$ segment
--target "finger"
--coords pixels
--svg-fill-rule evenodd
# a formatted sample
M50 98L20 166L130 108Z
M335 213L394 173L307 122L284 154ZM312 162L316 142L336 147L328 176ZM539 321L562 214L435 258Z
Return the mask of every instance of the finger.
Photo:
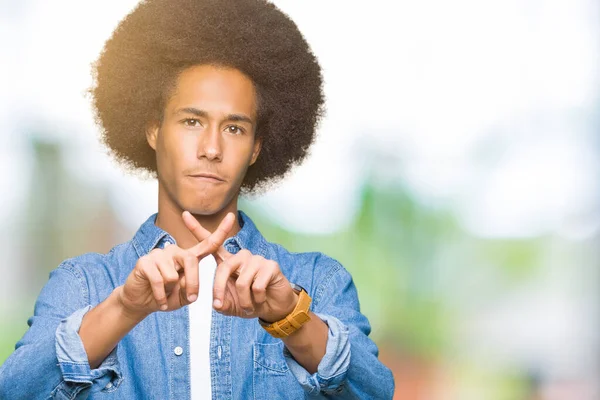
M184 273L184 277L185 283L181 285L185 290L187 301L191 303L197 300L199 291L199 272L198 259L191 251L186 251L178 257L179 262L183 265Z
M161 310L165 310L168 308L167 303L167 299L165 291L163 278L156 264L155 260L148 257L144 263L141 269L142 274L146 277L150 284L155 301Z
M267 260L263 266L258 272L254 279L252 286L252 292L254 299L255 305L260 305L266 301L266 291L270 283L276 275L276 273L278 266L276 262L271 260Z
M261 263L264 259L258 256L253 256L246 260L246 261L238 271L240 275L237 279L235 284L240 306L244 311L248 315L254 312L254 304L252 298L251 288L256 275L261 267Z
M228 213L224 219L221 222L215 231L211 234L202 227L198 221L188 212L184 212L184 220L188 229L189 229L200 242L189 250L192 251L200 258L209 254L217 254L222 261L232 256L231 253L227 252L222 246L233 226L235 219L232 213ZM205 235L208 232L208 236Z
M209 244L212 242L217 242L213 245L216 249L212 254L214 255L218 263L220 263L226 259L232 256L223 246L223 242L227 239L232 229L235 222L235 218L232 213L228 213L217 229L212 235L207 231L209 235L206 239L207 239ZM198 222L198 226L202 226ZM231 217L228 215L231 214ZM228 219L229 217L230 221Z
M180 260L182 254L185 254L186 250L181 248L176 245L167 242L164 247L163 251L167 256L173 260L173 265L176 271L178 272L184 268L183 264Z
M159 252L154 254L154 258L158 269L163 279L165 292L168 294L170 293L179 280L179 275L175 266L175 262L170 254L163 251Z
M184 211L182 214L182 217L186 226L198 241L201 242L210 236L211 232L204 228L192 214L188 211ZM228 233L233 227L235 220L233 213L227 213L219 225L221 227Z
M224 247L211 237L210 236L204 241L189 249L191 251L195 254L198 259L201 259L206 256L210 254L214 255L218 265L232 256Z
M242 250L235 255L227 259L217 266L213 286L213 306L219 310L223 308L226 288L227 283L231 275L239 269L243 265L245 260L248 258L247 253Z
M185 305L187 305L191 303L187 298L186 289L187 285L186 278L185 274L181 274L180 277L179 284L180 288L179 292L178 297L180 300L180 304Z
M205 229L189 211L184 211L182 214L183 221L188 229L194 236L200 243L209 236L210 236L211 232Z
M233 255L229 252L221 245L216 252L212 253L214 255L215 259L217 261L217 265L224 261L228 258L232 256Z

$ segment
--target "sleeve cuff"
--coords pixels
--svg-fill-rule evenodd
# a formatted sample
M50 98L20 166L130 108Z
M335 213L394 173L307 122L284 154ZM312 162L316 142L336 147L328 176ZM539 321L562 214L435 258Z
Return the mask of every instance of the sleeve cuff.
M91 386L92 384L96 384L105 391L117 389L122 380L117 354L117 345L115 348L96 369L90 369L87 354L80 337L78 333L84 316L92 307L91 305L76 311L60 323L57 328L55 345L58 363L62 373L65 383L69 383L68 387L78 390Z
M294 359L292 355L285 346L283 352L289 368L304 389L309 395L324 394L338 394L343 391L343 386L349 366L351 353L348 335L348 328L340 321L336 318L331 316L315 313L320 318L328 325L329 329L325 354L318 366L317 372L312 375Z

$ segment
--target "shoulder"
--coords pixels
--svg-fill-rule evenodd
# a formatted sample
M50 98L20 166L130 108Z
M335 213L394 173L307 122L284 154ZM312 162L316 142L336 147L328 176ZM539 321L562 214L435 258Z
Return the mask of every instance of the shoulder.
M108 253L85 253L65 260L50 274L66 274L77 281L88 297L91 304L102 301L106 297L118 286L123 284L130 271L133 269L137 260L137 254L130 241L115 246Z
M289 280L306 288L313 297L319 297L330 290L335 290L334 286L343 281L351 282L352 278L350 274L342 264L336 259L321 252L293 252L276 243L267 242L267 257L278 262L283 273Z
M92 252L86 253L64 260L61 264L59 268L67 269L75 274L79 274L108 268L113 270L117 266L115 262L120 260L129 253L132 248L131 242L129 241L115 246L108 253L100 253Z
M323 253L314 251L312 252L294 252L290 251L278 243L267 242L267 251L266 251L268 258L276 259L281 264L292 264L295 268L310 269L318 270L323 273L333 272L344 268L339 261Z

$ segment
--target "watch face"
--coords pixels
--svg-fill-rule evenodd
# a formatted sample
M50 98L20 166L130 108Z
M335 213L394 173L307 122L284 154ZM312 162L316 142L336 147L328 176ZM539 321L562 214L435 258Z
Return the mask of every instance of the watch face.
M294 283L290 282L290 284L293 290L299 293L302 291L306 291L303 287Z

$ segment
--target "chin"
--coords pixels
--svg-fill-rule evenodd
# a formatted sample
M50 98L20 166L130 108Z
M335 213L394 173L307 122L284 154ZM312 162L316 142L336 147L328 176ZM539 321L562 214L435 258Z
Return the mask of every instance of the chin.
M217 214L225 208L225 205L221 204L222 203L212 201L208 202L204 201L198 201L198 199L192 199L189 201L183 203L184 207L182 209L186 210L195 215L209 216Z
M193 192L180 193L179 202L182 210L186 210L195 215L208 216L218 214L230 205L231 201L228 196L224 196L224 193L218 193L221 195L215 195L209 196L207 192L205 191L201 193Z
M185 207L183 209L188 211L194 215L197 215L208 216L216 214L223 209L221 208L223 207L208 206L193 204L189 205L191 206Z

